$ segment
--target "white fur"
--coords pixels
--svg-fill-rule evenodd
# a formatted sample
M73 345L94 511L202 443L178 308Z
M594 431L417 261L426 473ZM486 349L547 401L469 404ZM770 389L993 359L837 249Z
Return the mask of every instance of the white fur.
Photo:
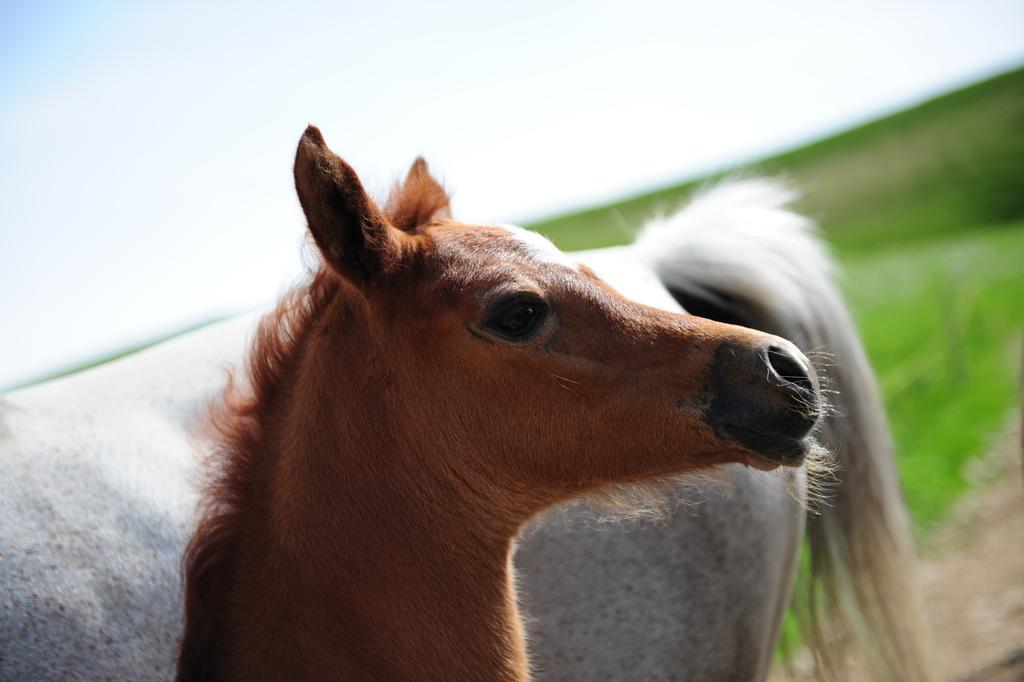
M532 258L542 263L558 265L577 270L577 262L555 246L549 239L537 232L512 225L501 225L500 227L506 230L523 245Z
M638 258L634 248L630 246L622 246L575 252L571 254L579 262L589 267L597 275L627 298L643 304L675 312L684 312L680 305L667 290L649 264L643 258Z

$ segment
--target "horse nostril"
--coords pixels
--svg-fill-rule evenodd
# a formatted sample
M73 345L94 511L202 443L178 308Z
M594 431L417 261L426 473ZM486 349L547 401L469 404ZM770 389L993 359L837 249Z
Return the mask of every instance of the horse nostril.
M770 345L767 349L767 360L770 367L778 377L788 384L796 385L806 391L813 393L815 389L809 368L801 361L795 357L786 349L777 345Z
M795 346L777 337L770 337L753 347L723 342L716 353L711 369L711 385L715 393L703 417L723 438L737 443L763 456L785 462L798 461L806 451L804 440L817 424L822 412L822 402L815 370Z

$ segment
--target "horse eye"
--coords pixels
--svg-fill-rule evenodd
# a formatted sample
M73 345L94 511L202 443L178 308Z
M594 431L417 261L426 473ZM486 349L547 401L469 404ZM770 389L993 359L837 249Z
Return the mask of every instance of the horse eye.
M491 332L511 340L524 340L539 328L547 312L547 305L533 296L518 296L498 304L484 325Z

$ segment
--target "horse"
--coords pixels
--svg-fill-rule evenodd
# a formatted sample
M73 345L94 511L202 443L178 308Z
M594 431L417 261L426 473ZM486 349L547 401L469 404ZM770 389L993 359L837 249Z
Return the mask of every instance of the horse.
M783 208L789 197L774 184L754 180L711 190L679 213L648 225L632 246L568 256L534 234L516 228L468 226L452 221L445 192L419 161L381 210L366 194L355 175L312 128L303 136L296 159L296 186L321 263L309 281L260 323L245 372L225 389L224 364L238 365L256 320L249 315L195 332L107 366L7 395L0 404L2 587L1 674L13 678L170 678L177 654L179 679L207 679L217 673L295 675L520 679L531 672L544 679L757 679L765 677L792 588L806 517L812 556L811 606L807 636L823 672L841 671L850 639L881 679L930 679L913 578L913 553L879 401L863 352L808 222ZM654 525L598 524L606 503L566 501L616 486L711 469L716 477L663 480L658 492L701 499ZM837 454L837 489L819 514L806 516L804 460L814 436ZM819 419L821 389L806 356L782 336L829 355L834 411ZM213 441L209 477L197 520L193 449ZM212 398L219 432L207 439L205 409ZM177 567L184 552L184 592Z

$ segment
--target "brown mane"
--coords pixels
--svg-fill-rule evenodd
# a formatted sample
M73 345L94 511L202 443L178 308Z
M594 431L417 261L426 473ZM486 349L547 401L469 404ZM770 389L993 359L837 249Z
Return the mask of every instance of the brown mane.
M224 639L218 628L234 567L235 549L241 526L244 503L253 484L254 459L264 436L264 425L278 398L290 360L298 350L311 321L337 295L341 282L322 266L310 274L310 279L285 295L275 308L261 319L247 361L248 386L231 373L221 402L210 405L210 422L215 432L215 445L203 463L207 476L200 508L200 522L184 554L182 565L185 601L183 634L179 652L179 680L217 680L218 642Z
M253 484L253 460L265 434L264 426L282 388L284 376L312 321L339 292L342 282L319 259L308 274L308 280L291 289L260 322L246 364L247 382L230 373L221 401L210 404L209 417L215 444L203 463L206 476L199 512L200 522L182 558L185 603L183 635L179 646L179 679L216 679L217 642L223 638L217 630L229 581L234 570L235 549L247 495ZM411 233L417 226L448 215L449 195L430 174L424 160L417 157L404 182L395 183L385 204L384 215L395 225Z

